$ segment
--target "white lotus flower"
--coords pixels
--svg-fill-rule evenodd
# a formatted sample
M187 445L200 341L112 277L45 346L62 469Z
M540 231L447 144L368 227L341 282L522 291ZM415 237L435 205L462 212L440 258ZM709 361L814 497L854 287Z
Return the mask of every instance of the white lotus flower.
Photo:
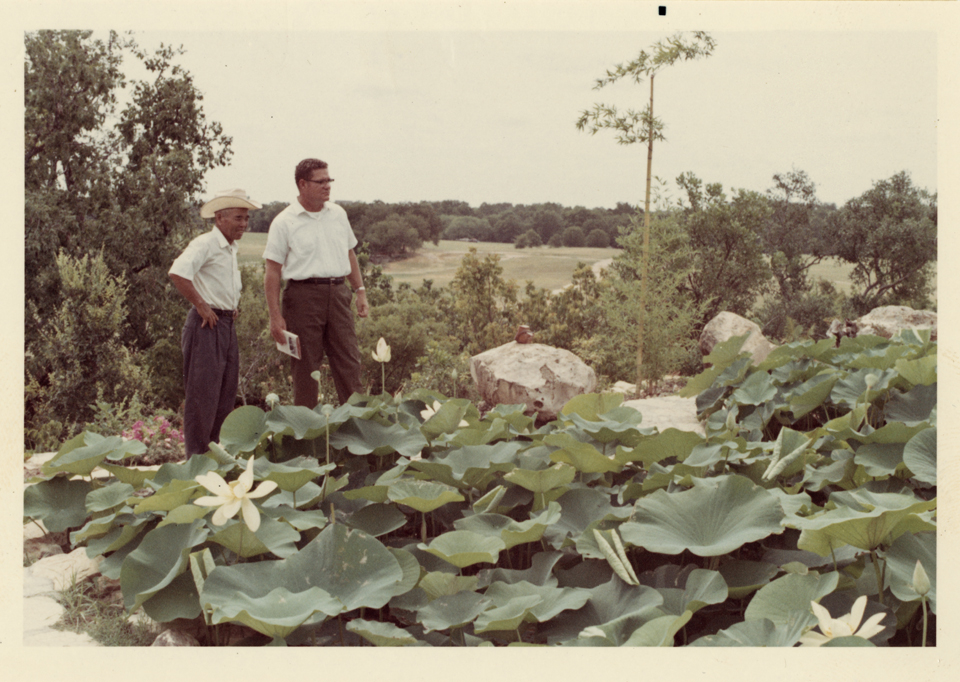
M878 624L886 615L882 612L874 615L860 626L861 621L868 598L864 594L855 601L850 613L835 619L831 617L828 610L816 602L811 602L814 614L818 617L820 633L811 631L803 635L800 639L801 646L820 646L835 638L854 636L868 639L883 631L883 627Z
M391 358L391 352L390 347L382 336L377 343L376 352L372 353L373 359L378 362L383 363L389 362Z
M253 468L254 456L250 456L246 470L233 482L228 484L218 473L212 472L197 476L195 480L208 490L216 495L199 498L193 502L200 506L219 506L212 519L213 525L223 525L239 511L241 511L243 520L251 532L256 532L260 524L259 511L251 499L263 497L277 488L277 483L273 481L263 481L255 491L251 490L253 486Z

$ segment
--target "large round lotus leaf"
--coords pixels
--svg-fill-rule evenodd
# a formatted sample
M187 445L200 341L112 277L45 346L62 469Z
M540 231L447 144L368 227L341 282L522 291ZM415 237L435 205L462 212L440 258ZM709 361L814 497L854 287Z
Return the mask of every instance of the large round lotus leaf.
M796 620L789 624L776 624L764 618L737 623L730 627L715 634L702 637L690 643L690 646L707 647L792 647L799 641L806 627Z
M485 536L474 532L457 530L438 536L428 545L420 543L417 548L439 557L445 561L459 568L479 563L496 563L501 550L505 549L505 544L500 538Z
M804 626L808 624L816 624L817 621L811 610L810 601L819 602L821 598L835 590L839 579L839 573L831 572L822 576L816 573L809 573L805 575L788 574L761 588L752 598L745 612L745 620L757 620L765 618L778 625L787 624L793 621L802 621Z
M524 522L520 522L504 515L487 513L477 514L456 520L453 524L457 530L469 530L480 534L499 538L503 540L508 550L517 545L540 540L546 528L555 523L560 517L560 504L551 501L547 509L537 516Z
M674 643L674 637L686 624L692 617L692 613L688 611L681 614L659 617L645 623L630 636L623 646L664 647L672 647Z
M478 576L464 576L438 571L434 571L425 574L419 581L418 587L426 593L431 600L444 596L449 596L466 591L476 591L478 584Z
M848 544L863 550L872 550L882 545L891 543L902 534L909 531L934 530L935 526L923 520L918 514L936 508L937 500L926 501L915 497L911 494L891 493L873 493L864 489L831 495L831 500L839 504L836 508L808 518L792 517L788 525L802 530L797 547L826 557L835 548Z
M161 589L143 604L143 611L154 621L163 623L182 618L190 620L195 618L201 614L196 584L190 571L185 571L179 575L166 586Z
M308 483L335 469L335 464L320 465L316 459L302 457L289 460L282 463L273 463L263 458L255 462L255 473L258 479L273 481L277 483L280 490L291 492L296 491Z
M777 498L744 477L729 474L715 483L700 480L691 490L671 494L660 490L636 502L631 521L621 525L620 531L624 541L652 552L675 555L687 550L699 556L716 556L728 553L748 543L782 532L780 520L785 516Z
M677 429L669 428L654 436L649 436L640 441L635 448L629 450L621 447L617 447L616 460L623 465L629 462L640 462L644 468L649 468L653 463L658 462L671 458L676 458L681 461L687 458L695 447L704 442L703 436L694 432L681 431Z
M287 523L277 521L261 514L261 524L256 533L251 532L245 522L239 520L228 522L227 526L210 537L210 540L228 548L233 552L245 558L256 556L270 552L282 558L295 554L297 550L295 543L300 539L300 534Z
M313 541L287 560L289 566L288 570L298 576L297 589L301 590L310 585L319 586L341 601L348 610L361 607L380 608L393 597L410 589L404 569L391 551L376 539L361 531L347 528L340 523L326 527Z
M200 596L201 605L212 613L212 623L219 623L233 621L242 623L262 633L275 638L284 638L319 613L328 616L338 615L344 608L342 603L320 587L312 586L293 592L287 584L287 571L275 571L272 565L280 562L258 562L228 566L220 566L213 570L207 578Z
M351 514L346 522L352 527L360 529L374 537L379 537L404 526L409 518L393 504L370 504Z
M915 386L908 392L904 394L895 392L884 407L884 417L889 421L902 422L908 425L914 425L932 421L935 425L937 402L937 385L934 383L927 386Z
M36 520L41 520L48 532L60 532L69 528L82 526L87 519L86 498L92 487L90 481L73 481L61 476L26 487L24 494L24 516Z
M937 428L933 427L920 432L910 439L904 447L903 456L903 461L917 480L933 485L937 485Z
M143 443L137 440L125 441L119 436L104 437L96 433L84 432L61 447L57 455L44 465L42 469L45 476L63 472L81 476L89 476L92 471L106 459L117 461L127 456L143 454L146 449Z
M887 573L889 577L891 590L897 598L903 601L916 601L921 597L913 588L913 576L918 559L926 573L931 585L930 591L926 594L931 611L936 614L937 592L936 533L903 534L884 554Z
M393 624L359 619L354 619L347 624L346 629L359 635L376 646L401 646L416 645L419 641L409 633Z
M220 430L220 441L223 447L231 454L235 455L241 452L250 452L254 450L267 432L266 421L266 414L258 406L246 405L236 409L227 416Z
M402 479L391 483L388 490L387 497L391 501L411 507L423 513L432 511L448 503L462 501L466 498L454 489L438 482L413 479Z

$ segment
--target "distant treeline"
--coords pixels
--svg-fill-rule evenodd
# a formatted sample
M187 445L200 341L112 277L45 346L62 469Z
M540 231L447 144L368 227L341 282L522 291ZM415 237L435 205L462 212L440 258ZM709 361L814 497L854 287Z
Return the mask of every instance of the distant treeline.
M454 200L390 203L377 200L373 202L337 201L346 210L358 240L367 243L372 254L384 256L401 256L417 249L425 242L437 243L441 239L514 244L520 248L539 245L605 248L616 247L621 228L629 225L631 215L642 214L642 210L623 202L618 202L615 208L566 207L552 202L528 205L507 203L482 203L477 209L462 201ZM287 206L287 202L269 202L262 210L251 213L249 230L253 232L267 232L274 217ZM811 240L818 241L822 239L829 214L837 210L836 204L820 204L816 208L809 227Z

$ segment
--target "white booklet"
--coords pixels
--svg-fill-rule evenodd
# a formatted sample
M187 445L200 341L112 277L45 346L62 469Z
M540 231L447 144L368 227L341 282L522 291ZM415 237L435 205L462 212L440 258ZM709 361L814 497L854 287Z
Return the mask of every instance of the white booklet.
M300 345L298 336L288 331L284 330L284 332L286 343L277 343L277 349L282 352L291 356L297 359L301 359Z

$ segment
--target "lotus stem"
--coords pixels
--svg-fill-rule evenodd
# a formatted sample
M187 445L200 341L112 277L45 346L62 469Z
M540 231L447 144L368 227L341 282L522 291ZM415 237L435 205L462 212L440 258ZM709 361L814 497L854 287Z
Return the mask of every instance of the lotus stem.
M879 563L879 560L875 549L870 552L876 575L878 584L878 600L881 605L884 605L883 596L883 577Z
M927 612L926 603L927 598L925 595L921 597L921 602L923 619L923 623L922 640L921 647L925 647L927 638L928 616Z

